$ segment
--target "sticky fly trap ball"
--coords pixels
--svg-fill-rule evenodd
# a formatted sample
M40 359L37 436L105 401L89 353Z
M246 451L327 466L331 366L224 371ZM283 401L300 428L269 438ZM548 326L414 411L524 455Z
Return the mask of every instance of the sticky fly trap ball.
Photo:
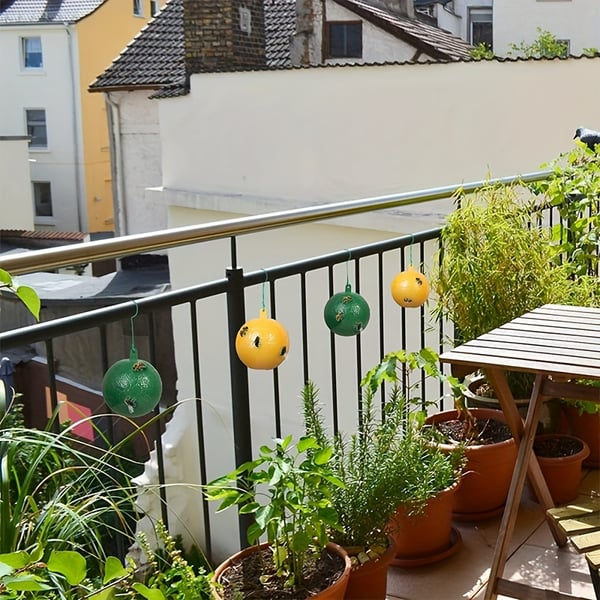
M131 319L132 333L132 344L129 358L120 360L111 366L105 374L102 385L104 400L112 411L118 414L131 417L138 417L153 411L158 404L162 394L162 381L160 375L154 366L145 360L139 359L134 340L133 320L137 314L137 304L136 313Z

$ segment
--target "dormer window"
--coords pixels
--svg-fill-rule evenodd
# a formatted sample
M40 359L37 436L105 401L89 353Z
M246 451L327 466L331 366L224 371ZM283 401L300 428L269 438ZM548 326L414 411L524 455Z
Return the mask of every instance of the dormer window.
M326 58L362 58L362 21L353 22L347 21L342 22L327 22L327 35Z

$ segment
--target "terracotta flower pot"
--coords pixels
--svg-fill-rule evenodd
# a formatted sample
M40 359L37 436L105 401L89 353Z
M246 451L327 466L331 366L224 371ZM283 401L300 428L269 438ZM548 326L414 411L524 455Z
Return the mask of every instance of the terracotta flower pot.
M378 560L370 560L360 566L352 568L344 598L348 600L385 600L387 587L387 575L388 567L396 554L396 547L392 538L390 537L387 551Z
M442 491L428 501L423 511L416 514L411 514L407 507L401 506L390 521L388 533L394 540L396 548L396 554L392 565L404 567L419 566L437 561L447 557L457 549L460 541L460 536L457 531L452 529L452 512L459 482Z
M555 504L564 504L576 498L579 492L582 473L582 464L591 451L585 442L576 437L564 434L547 434L536 436L534 443L534 449L543 475L553 500ZM540 445L551 439L565 439L574 441L579 450L570 455L545 457L538 454Z
M331 554L336 554L342 557L344 561L344 570L337 580L329 587L314 595L310 596L311 599L322 600L343 600L349 580L351 568L350 558L344 549L340 546L331 542L327 544L327 551ZM245 557L262 550L268 546L268 543L264 543L257 546L251 546L240 551L228 558L216 568L213 576L213 580L216 584L212 590L212 595L215 600L222 600L224 597L219 588L223 578L229 568L235 563L242 561Z
M590 452L589 457L583 461L583 467L600 468L600 411L593 414L585 413L581 413L576 407L572 406L562 405L561 408L567 423L567 432L576 437L584 441L588 445Z
M517 456L517 447L513 437L509 439L495 444L477 445L469 445L465 446L466 465L461 478L461 485L455 496L454 519L475 521L491 517L501 513L506 500ZM503 411L481 408L473 408L469 411L478 419L495 419L505 423ZM459 416L457 410L447 410L427 417L426 424L433 424L455 419ZM450 444L440 444L440 448L450 451L455 447Z

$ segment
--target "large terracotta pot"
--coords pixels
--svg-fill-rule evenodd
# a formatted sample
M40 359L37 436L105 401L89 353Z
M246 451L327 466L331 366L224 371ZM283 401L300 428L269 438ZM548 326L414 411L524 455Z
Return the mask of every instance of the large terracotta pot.
M331 542L327 544L327 551L332 554L339 554L344 560L345 566L342 574L334 584L309 598L319 600L343 600L344 598L351 570L351 564L349 556L342 547ZM263 549L268 546L268 543L264 543L257 546L250 546L231 556L222 563L216 568L213 577L213 581L220 585L223 576L232 563L238 562L248 555ZM215 600L222 600L223 598L217 586L213 586L212 595Z
M567 423L567 432L576 437L586 442L590 451L589 457L583 461L583 467L600 468L600 411L593 414L583 412L582 414L575 406L562 405L561 409Z
M578 496L582 473L582 464L591 451L585 442L576 437L564 434L546 434L537 436L534 442L534 451L537 443L554 438L564 438L574 440L579 443L580 450L574 454L566 456L552 457L536 456L554 503L558 505L570 502Z
M458 520L476 521L500 514L506 501L517 456L517 447L513 437L509 439L495 444L481 445L469 445L465 447L466 465L461 480L460 488L456 494L453 517ZM469 411L478 419L495 419L506 423L503 411L481 408L473 408ZM447 410L427 417L426 424L433 424L455 419L459 416L457 410ZM455 446L448 444L440 444L441 448L450 452Z
M423 511L411 515L407 507L403 506L398 509L389 524L388 533L394 540L396 552L392 565L404 567L420 566L441 560L452 554L459 547L460 537L457 531L452 528L452 512L459 482L442 491L428 501Z
M345 600L385 600L387 587L387 575L388 567L396 554L396 547L392 538L390 537L387 551L378 560L371 560L357 567L353 567L351 571L345 595Z

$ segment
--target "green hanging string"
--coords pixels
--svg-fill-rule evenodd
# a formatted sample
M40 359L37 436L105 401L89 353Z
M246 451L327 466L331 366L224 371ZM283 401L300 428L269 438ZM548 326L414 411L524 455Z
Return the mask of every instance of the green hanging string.
M348 258L346 262L346 280L345 291L347 292L351 291L351 287L349 279L349 263L351 259L351 252L352 251L348 250Z
M268 276L267 272L263 268L263 270L265 274L265 280L262 284L261 289L261 309L266 311L265 294L266 284L268 281Z
M137 350L135 344L134 320L138 315L139 311L137 303L132 299L135 309L135 314L130 318L131 328L131 342L130 359L137 360Z

